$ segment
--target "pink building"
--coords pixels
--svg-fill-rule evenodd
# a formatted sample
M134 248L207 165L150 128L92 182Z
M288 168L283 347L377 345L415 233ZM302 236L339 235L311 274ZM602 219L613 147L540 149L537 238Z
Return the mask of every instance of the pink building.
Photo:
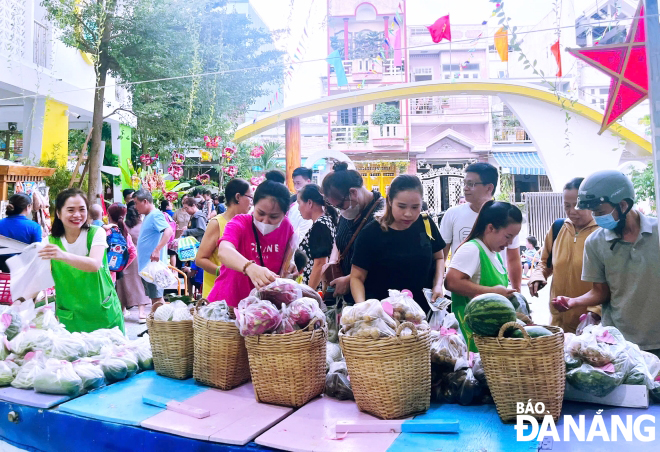
M386 190L393 176L407 167L407 173L422 173L427 199L437 212L458 203L462 185L460 170L467 161L487 160L493 141L490 96L460 96L440 96L388 102L386 106L369 105L330 113L328 120L328 147L348 154L362 171L368 186ZM325 87L328 95L401 83L431 81L451 83L459 80L488 78L488 52L486 40L474 40L482 34L487 35L486 26L452 25L452 42L433 43L426 26L407 26L405 0L328 0L328 54L336 50L342 55L348 86L338 86L335 71L329 66ZM395 62L394 43L397 31L401 34L402 59ZM390 112L385 115L375 113L377 109ZM400 113L392 116L392 106Z

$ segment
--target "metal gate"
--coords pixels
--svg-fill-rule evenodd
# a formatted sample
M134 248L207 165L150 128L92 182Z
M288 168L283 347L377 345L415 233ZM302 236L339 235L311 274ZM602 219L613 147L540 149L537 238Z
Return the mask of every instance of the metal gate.
M427 172L422 174L418 174L422 183L424 199L428 205L429 213L438 214L458 204L460 197L463 196L463 186L464 174L463 169L450 166L448 163L444 166L439 168L434 168Z
M523 193L523 198L527 212L528 222L529 234L535 236L541 244L551 226L556 219L565 217L563 202L562 193L549 193Z

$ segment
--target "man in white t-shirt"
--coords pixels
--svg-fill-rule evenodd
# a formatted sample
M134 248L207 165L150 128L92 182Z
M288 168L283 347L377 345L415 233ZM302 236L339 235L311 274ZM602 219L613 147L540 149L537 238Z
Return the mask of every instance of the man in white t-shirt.
M313 225L313 220L306 220L301 216L297 202L297 193L308 184L311 184L312 169L304 167L299 167L293 171L292 176L294 188L297 192L291 198L291 206L288 213L288 217L293 227L299 242L302 241L306 234Z
M440 225L440 233L447 245L444 252L446 260L450 250L453 255L457 249L469 235L476 220L480 209L486 202L492 199L498 182L498 170L492 164L478 162L467 166L464 182L465 203L452 207L445 212ZM502 253L502 258L507 268L511 287L517 291L521 291L522 269L520 259L519 240L517 236L506 251Z

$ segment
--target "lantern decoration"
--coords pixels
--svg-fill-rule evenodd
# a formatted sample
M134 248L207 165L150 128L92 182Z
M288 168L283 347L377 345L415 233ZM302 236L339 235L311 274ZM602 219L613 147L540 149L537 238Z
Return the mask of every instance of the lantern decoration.
M172 155L172 163L177 165L181 165L183 164L185 160L185 156L181 153L175 152Z
M644 9L643 2L640 2L631 25L625 42L621 43L573 49L567 49L569 53L609 76L611 78L608 99L599 134L601 134L619 118L643 101L648 98L649 80L647 61L646 39Z
M203 150L200 153L200 161L203 162L209 162L212 160L212 156L211 152Z
M220 137L218 136L213 137L205 136L204 135L205 146L211 148L215 148L219 147L220 143Z
M250 156L254 158L258 158L262 156L265 152L264 148L262 146L258 146L254 148L253 148L250 153Z
M158 156L157 153L153 158L151 155L147 154L143 154L140 156L140 160L145 166L149 166L157 160Z
M201 175L197 175L195 179L203 185L207 184L210 180L210 176L207 174L199 174Z
M265 179L265 176L261 175L262 176L255 176L250 179L250 181L251 185L256 186L260 185Z
M174 192L163 192L165 199L166 199L171 202L178 200L178 193Z
M232 166L224 167L223 167L222 171L232 178L236 176L238 172L238 167L233 165Z
M236 151L235 149L230 147L226 147L223 152L222 155L222 157L228 159L226 160L231 160Z
M177 164L173 163L171 163L168 168L168 172L173 179L175 180L179 180L183 175L183 167Z

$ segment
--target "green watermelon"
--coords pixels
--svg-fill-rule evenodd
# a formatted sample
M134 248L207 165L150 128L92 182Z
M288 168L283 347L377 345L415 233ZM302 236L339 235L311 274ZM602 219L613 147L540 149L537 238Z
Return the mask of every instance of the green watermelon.
M535 337L548 336L554 334L547 329L541 326L535 325L530 325L524 327L530 337L535 338ZM506 337L517 338L524 338L522 331L518 329L510 328L505 334Z
M521 293L515 292L509 298L509 300L512 304L515 310L527 316L530 316L531 311L528 303L526 299Z
M495 337L503 324L516 321L516 312L511 302L505 297L501 295L492 293L488 293L473 298L467 305L464 312L466 323L476 335Z

